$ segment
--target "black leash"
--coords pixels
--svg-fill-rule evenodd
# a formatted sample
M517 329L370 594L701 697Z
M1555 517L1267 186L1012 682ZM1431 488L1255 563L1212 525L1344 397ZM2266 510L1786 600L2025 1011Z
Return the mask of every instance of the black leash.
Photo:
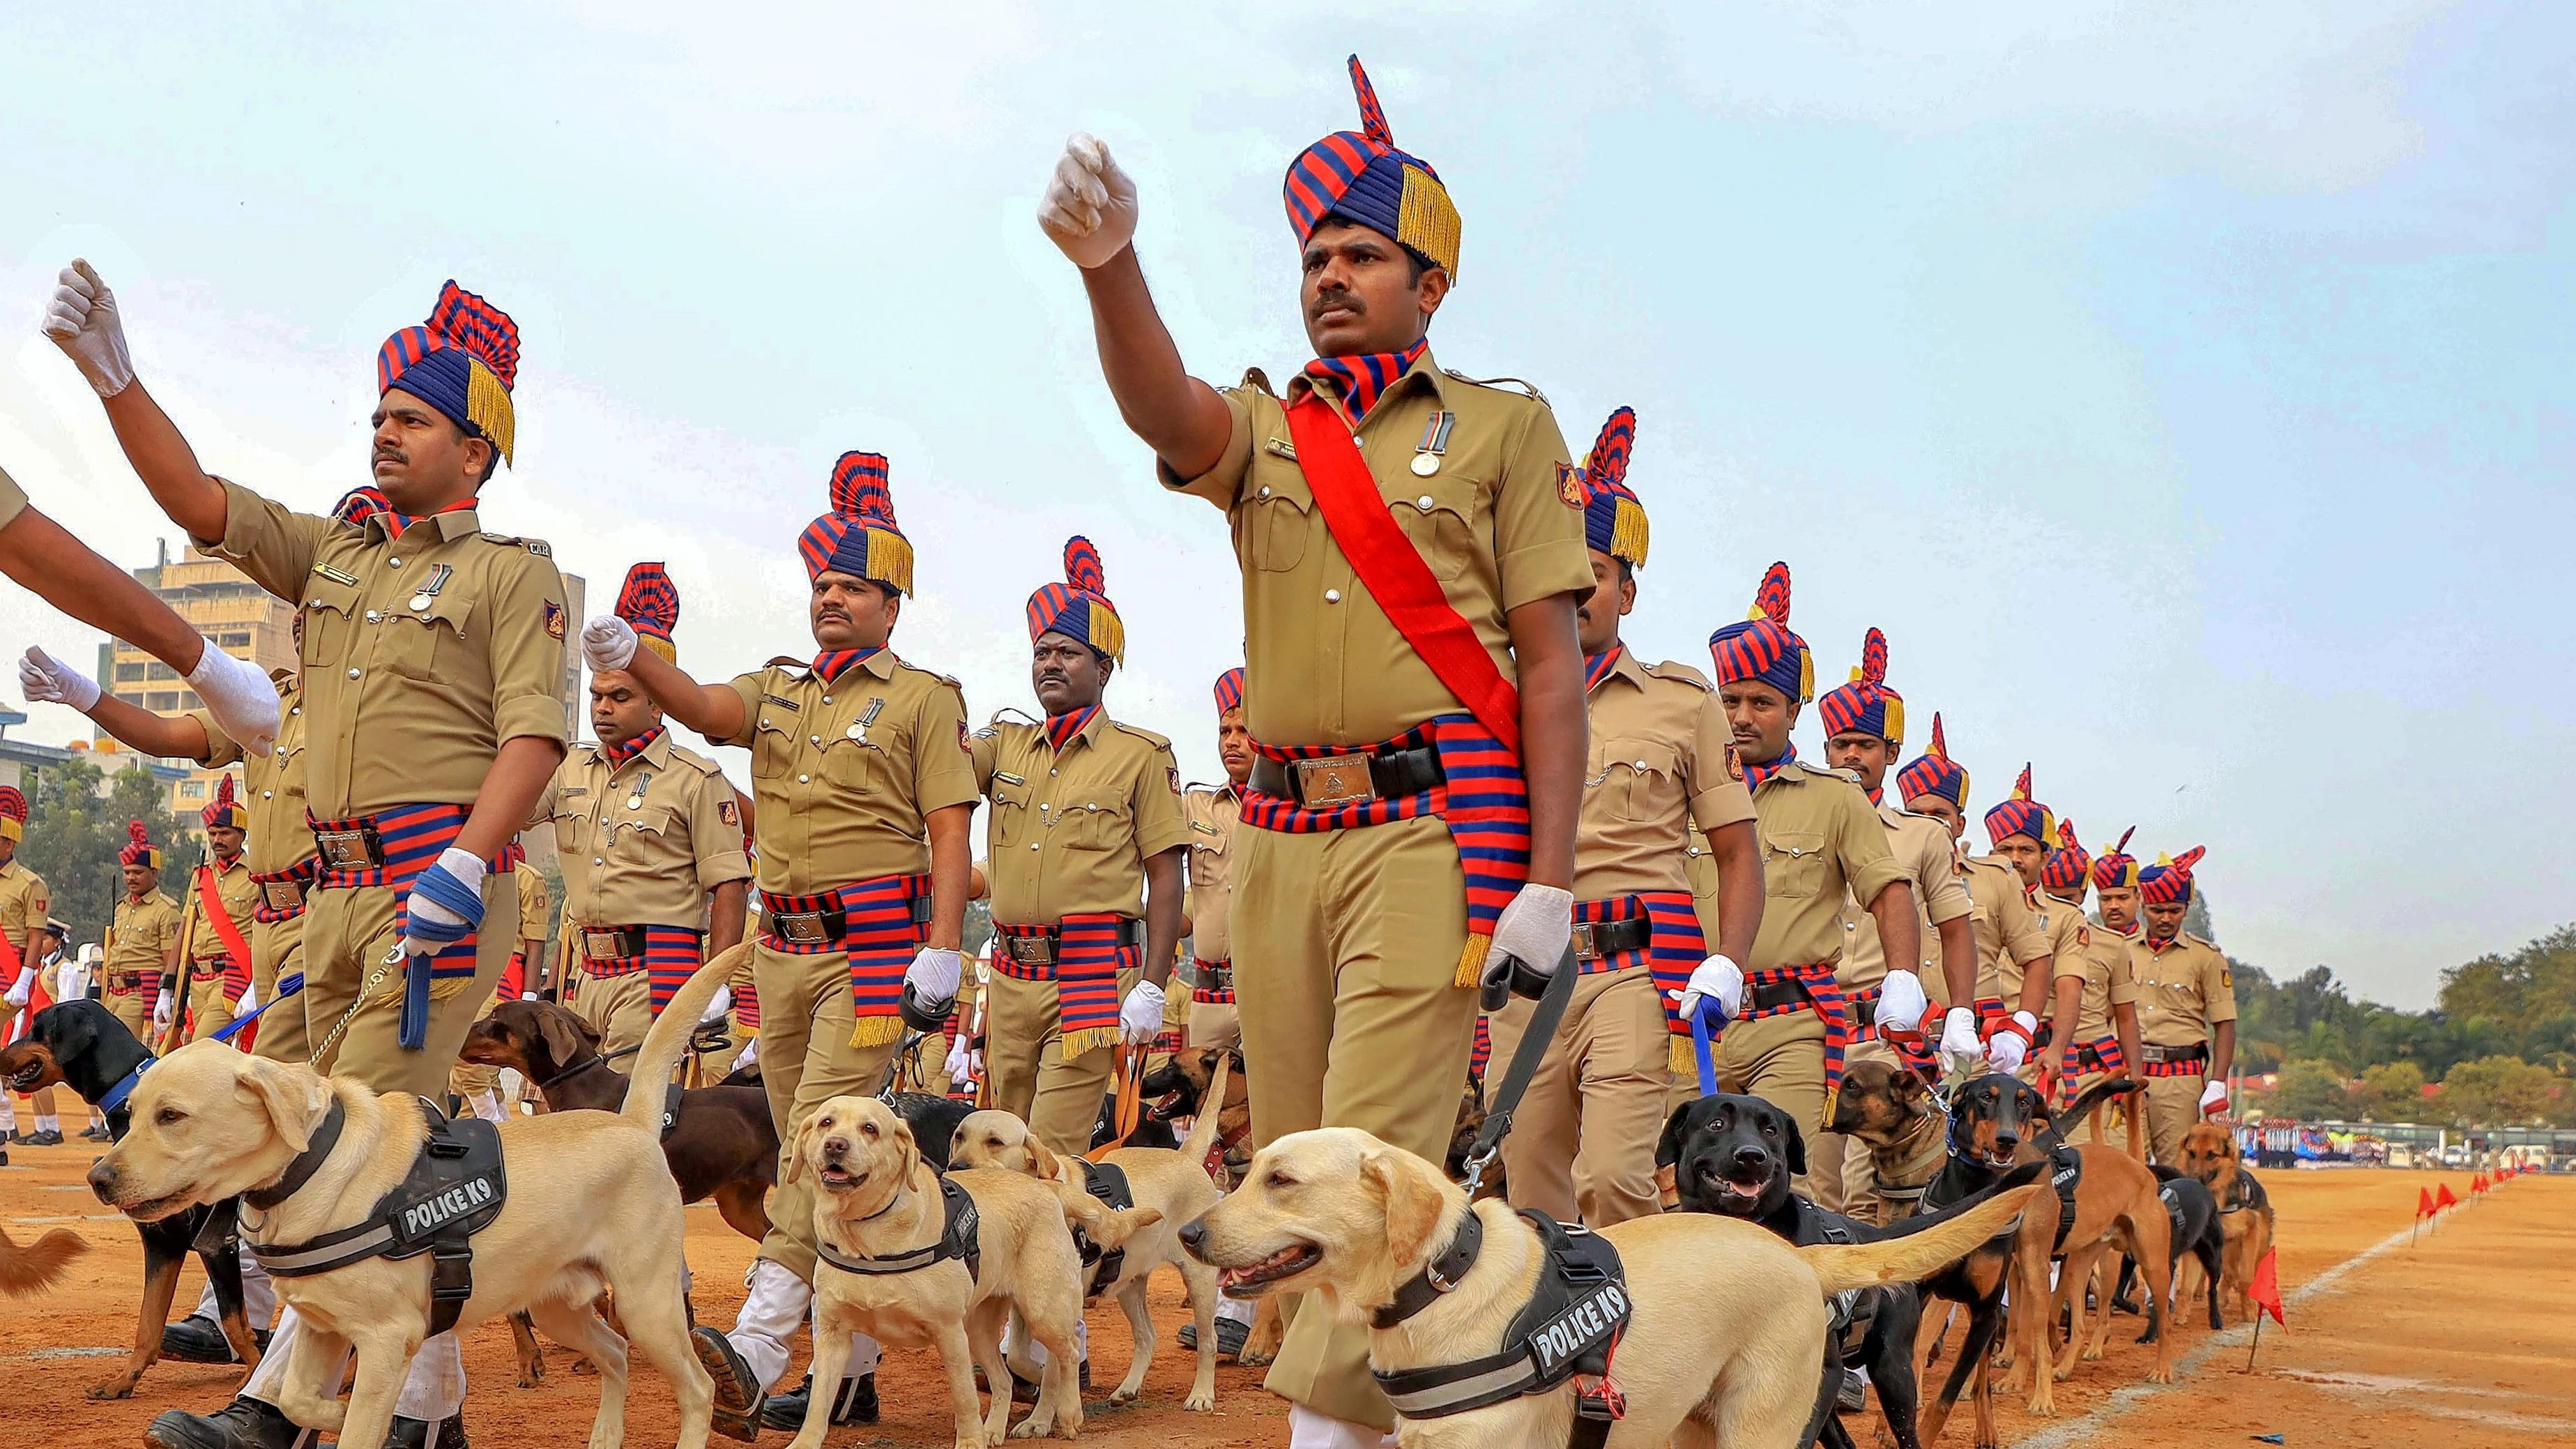
M598 1055L560 1071L544 1081L537 1084L537 1090L542 1092L561 1082L590 1069L639 1052L642 1042L612 1052Z
M1487 1116L1467 1155L1465 1185L1472 1201L1480 1188L1482 1174L1498 1156L1503 1140L1510 1130L1516 1105L1533 1078L1568 1007L1580 969L1570 940L1556 969L1538 995L1528 1031L1514 1053L1499 1085L1489 1096ZM1527 971L1526 965L1504 955L1487 968L1490 974L1506 981ZM1509 1002L1494 1003L1488 997L1488 1013Z

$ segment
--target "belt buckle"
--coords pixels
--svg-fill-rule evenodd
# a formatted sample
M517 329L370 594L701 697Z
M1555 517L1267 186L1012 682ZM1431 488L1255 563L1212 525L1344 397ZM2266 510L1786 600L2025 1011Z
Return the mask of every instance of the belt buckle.
M1578 962L1598 961L1601 954L1597 946L1594 931L1594 923L1579 922L1572 925L1571 941Z
M625 958L623 933L615 929L583 928L582 933L585 956L593 960L616 960Z
M300 909L305 901L305 894L301 886L295 881L269 881L259 883L263 901L270 909L278 911L294 911Z
M1042 966L1054 964L1056 957L1054 940L1047 935L1034 935L1026 936L1012 935L1004 937L1009 953L1015 961L1024 966Z
M1321 808L1368 801L1379 797L1369 769L1370 757L1364 754L1346 754L1295 762L1299 801L1307 808Z
M359 829L314 831L317 849L327 864L336 870L364 870L376 864L368 851L366 834Z
M804 945L817 945L828 944L830 938L825 926L824 913L819 911L801 911L795 912L773 913L772 922L781 938L793 944Z

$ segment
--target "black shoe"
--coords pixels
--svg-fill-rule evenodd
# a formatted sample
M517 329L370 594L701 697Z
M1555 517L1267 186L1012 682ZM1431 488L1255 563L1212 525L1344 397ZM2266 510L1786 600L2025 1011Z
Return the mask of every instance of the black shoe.
M94 1124L89 1127L85 1128L80 1135L82 1140L105 1142L111 1140L111 1134L103 1124Z
M1238 1359L1248 1339L1250 1325L1226 1318L1218 1318L1216 1322L1216 1336L1219 1357ZM1196 1351L1198 1340L1195 1322L1180 1325L1176 1336L1180 1348L1186 1351Z
M1866 1387L1856 1372L1846 1368L1837 1396L1836 1412L1855 1413L1866 1408Z
M36 1134L30 1141L30 1145L42 1147L51 1147L63 1145L64 1139L59 1130L47 1129Z
M308 1434L269 1403L246 1397L238 1397L214 1415L199 1415L173 1409L154 1417L144 1435L144 1443L152 1449L295 1449Z
M716 1432L745 1443L756 1443L762 1423L763 1389L722 1331L703 1326L691 1330L691 1343L700 1362L713 1379L714 1403L712 1426Z
M384 1442L384 1449L470 1449L459 1414L452 1414L438 1421L434 1438L427 1422L398 1415L393 1417Z
M187 1317L165 1326L162 1337L161 1354L163 1358L181 1362L218 1365L235 1363L237 1359L219 1324L203 1314L192 1314Z
M828 1422L833 1426L872 1425L878 1422L880 1410L874 1373L843 1378ZM801 1430L809 1408L812 1385L810 1372L795 1390L768 1396L759 1415L764 1427L792 1432Z

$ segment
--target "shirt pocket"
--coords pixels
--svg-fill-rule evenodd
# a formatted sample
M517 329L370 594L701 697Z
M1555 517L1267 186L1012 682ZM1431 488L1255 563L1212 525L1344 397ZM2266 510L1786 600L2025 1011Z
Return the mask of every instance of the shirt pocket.
M797 721L791 717L782 722L777 716L765 713L756 721L752 742L752 773L756 779L774 780L789 774L795 763L797 751L793 729Z
M1308 552L1311 533L1318 525L1312 493L1295 464L1266 456L1247 483L1242 505L1243 555L1252 568L1269 572L1285 572L1299 567Z
M1056 813L1050 827L1055 841L1063 849L1106 854L1132 844L1133 832L1123 801L1114 805L1080 804L1063 807Z
M1388 507L1436 578L1445 583L1457 579L1477 552L1473 523L1479 485L1469 479L1443 473L1429 478L1411 478Z
M1643 738L1609 739L1603 746L1605 760L1599 771L1603 801L1615 819L1631 821L1660 819L1680 797L1678 753L1668 745Z
M457 674L462 661L464 638L476 602L471 596L458 592L452 575L449 586L428 597L427 607L387 611L382 626L387 632L386 655L391 668L402 677L431 682Z
M1030 818L1036 813L1032 807L1033 791L1025 781L1015 781L996 771L987 793L992 805L990 836L996 848L1012 848L1024 845L1031 839Z
M594 803L587 789L575 792L570 790L559 792L552 820L558 852L577 854L585 849L584 841Z
M1821 893L1825 870L1825 837L1821 832L1779 831L1764 833L1764 871L1767 897L1790 899L1810 899Z
M822 772L825 780L836 787L853 791L865 792L886 786L891 769L885 750L880 746L847 738L825 741L822 750Z
M649 803L636 810L625 809L623 801L617 801L609 813L605 855L632 863L654 861L669 844L674 827L674 810L668 805Z
M305 622L301 655L304 665L326 669L341 665L352 653L356 636L359 590L355 583L344 583L315 573L306 579L304 593Z

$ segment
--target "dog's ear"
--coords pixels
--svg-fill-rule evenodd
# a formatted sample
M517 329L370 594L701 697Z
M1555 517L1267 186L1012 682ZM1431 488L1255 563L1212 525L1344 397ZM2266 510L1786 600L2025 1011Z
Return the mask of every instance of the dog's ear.
M1070 1181L1070 1170L1062 1158L1031 1134L1024 1141L1024 1149L1029 1160L1032 1173L1040 1179L1050 1181Z
M279 1139L299 1154L309 1147L314 1134L329 1111L331 1095L322 1076L308 1069L260 1058L244 1058L237 1081L238 1087L265 1113Z
M798 1125L785 1149L781 1152L780 1181L782 1185L792 1184L800 1180L804 1169L809 1140L813 1130L815 1114L810 1114Z
M1900 1107L1909 1108L1926 1096L1930 1089L1922 1075L1912 1069L1898 1069L1889 1073L1890 1085Z
M568 1010L558 1009L539 1013L538 1033L558 1069L570 1064L578 1057L583 1047L595 1044L596 1038L589 1035L586 1024Z
M1677 1167L1680 1148L1688 1132L1686 1120L1693 1104L1686 1102L1671 1112L1658 1143L1655 1162L1658 1167Z
M1392 1262L1409 1266L1427 1257L1431 1250L1430 1240L1438 1225L1443 1198L1426 1165L1402 1151L1391 1150L1364 1155L1360 1165L1361 1178L1380 1196L1384 1206L1386 1241Z
M1806 1150L1801 1124L1788 1113L1774 1109L1785 1131L1788 1161L1792 1176L1804 1176L1808 1171Z

